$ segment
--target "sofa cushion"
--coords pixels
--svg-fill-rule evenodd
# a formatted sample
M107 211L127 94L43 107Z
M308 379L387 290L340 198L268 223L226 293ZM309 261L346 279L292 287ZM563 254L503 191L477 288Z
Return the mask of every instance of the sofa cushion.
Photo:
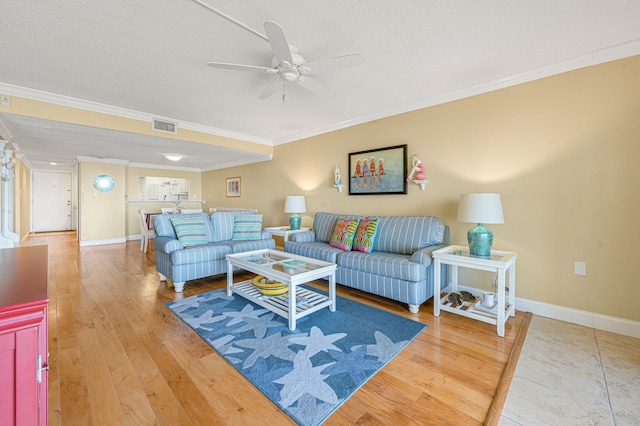
M271 238L266 239L248 240L234 240L218 243L230 247L233 253L239 253L251 251L255 250L268 249L276 249L275 241Z
M176 266L180 265L191 264L204 263L212 261L224 259L226 255L232 253L231 247L221 244L215 244L209 243L200 245L186 247L182 250L173 251L170 255L172 265Z
M171 218L171 221L177 236L180 241L185 247L188 246L198 245L207 243L207 234L203 218L201 217L182 217L180 215Z
M212 241L215 242L227 241L232 240L235 220L234 219L236 214L251 214L254 212L250 210L246 210L242 211L215 211L210 214L210 218L213 229L213 237Z
M197 217L202 218L207 235L207 242L213 242L213 227L206 213L197 213L193 214L162 214L154 215L153 219L154 221L154 227L155 237L168 237L177 239L171 219L175 217Z
M285 244L285 251L287 252L328 262L336 263L337 254L345 253L343 250L332 247L326 243L314 242L308 243L287 241Z
M262 224L263 214L257 215L235 215L234 220L234 227L232 236L232 240L257 240L261 239L262 229Z
M331 238L329 244L333 247L346 251L350 251L353 244L353 239L358 226L358 220L356 219L342 217L337 222Z
M342 267L355 270L399 279L409 281L417 281L426 279L426 268L421 264L410 261L410 256L397 254L376 252L366 253L355 251L351 251L337 256L337 264L339 268Z
M330 241L339 219L341 218L360 219L362 216L352 215L341 215L332 213L318 212L315 216L313 225L317 242L322 242L327 243Z
M373 245L373 251L378 251L390 253L407 254L411 254L416 251L427 246L442 243L444 232L444 224L440 219L430 216L387 216L385 217L379 217L377 235Z
M368 253L372 252L373 243L377 234L377 226L378 220L374 218L365 218L360 220L356 233L354 237L353 250Z

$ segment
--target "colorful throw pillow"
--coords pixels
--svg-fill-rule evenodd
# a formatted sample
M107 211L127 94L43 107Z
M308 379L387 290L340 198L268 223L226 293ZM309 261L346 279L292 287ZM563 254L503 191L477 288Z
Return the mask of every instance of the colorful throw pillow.
M232 240L256 240L261 239L262 231L262 223L263 215L259 214L260 215L235 215L234 220L234 224Z
M175 231L176 235L180 241L185 246L192 246L207 243L207 234L204 222L203 217L173 217L170 219Z
M360 220L354 239L353 250L360 251L366 253L370 253L372 250L374 240L377 234L377 227L378 219L370 218L366 218Z
M331 246L347 251L351 250L353 244L353 240L358 224L358 219L354 219L341 217L338 221L332 236L329 242Z

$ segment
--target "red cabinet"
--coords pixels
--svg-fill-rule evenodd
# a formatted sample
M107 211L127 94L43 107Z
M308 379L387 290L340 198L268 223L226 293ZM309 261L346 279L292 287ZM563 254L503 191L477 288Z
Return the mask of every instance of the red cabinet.
M47 324L48 248L44 245L0 249L0 425L47 425L48 347Z

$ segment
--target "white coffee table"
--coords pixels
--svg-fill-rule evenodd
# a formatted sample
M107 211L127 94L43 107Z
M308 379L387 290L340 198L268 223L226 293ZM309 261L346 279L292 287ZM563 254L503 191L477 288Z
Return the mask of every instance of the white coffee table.
M333 313L336 309L336 287L335 276L336 264L317 260L277 250L266 249L242 253L227 255L227 295L237 294L283 317L288 318L289 330L295 330L297 318L308 315L323 308L328 307ZM233 268L245 270L288 285L289 289L288 293L280 296L269 296L261 294L251 280L233 283ZM297 286L321 278L328 278L328 296L306 288ZM297 296L302 296L305 300L301 303L297 303Z
M301 232L306 232L310 228L302 227L296 230L291 230L289 226L281 226L279 227L265 227L265 231L269 232L271 236L278 236L282 237L285 243L288 241L289 235Z

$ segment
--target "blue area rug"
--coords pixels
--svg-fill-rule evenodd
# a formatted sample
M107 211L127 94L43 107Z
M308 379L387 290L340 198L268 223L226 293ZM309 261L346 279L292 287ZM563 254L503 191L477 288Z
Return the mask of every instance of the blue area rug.
M287 320L237 295L226 296L225 290L216 290L165 304L172 311L195 331L254 385L300 425L311 426L320 424L424 329L427 325L337 296L337 311L332 313L326 308L297 320L297 329L291 332L287 326Z

